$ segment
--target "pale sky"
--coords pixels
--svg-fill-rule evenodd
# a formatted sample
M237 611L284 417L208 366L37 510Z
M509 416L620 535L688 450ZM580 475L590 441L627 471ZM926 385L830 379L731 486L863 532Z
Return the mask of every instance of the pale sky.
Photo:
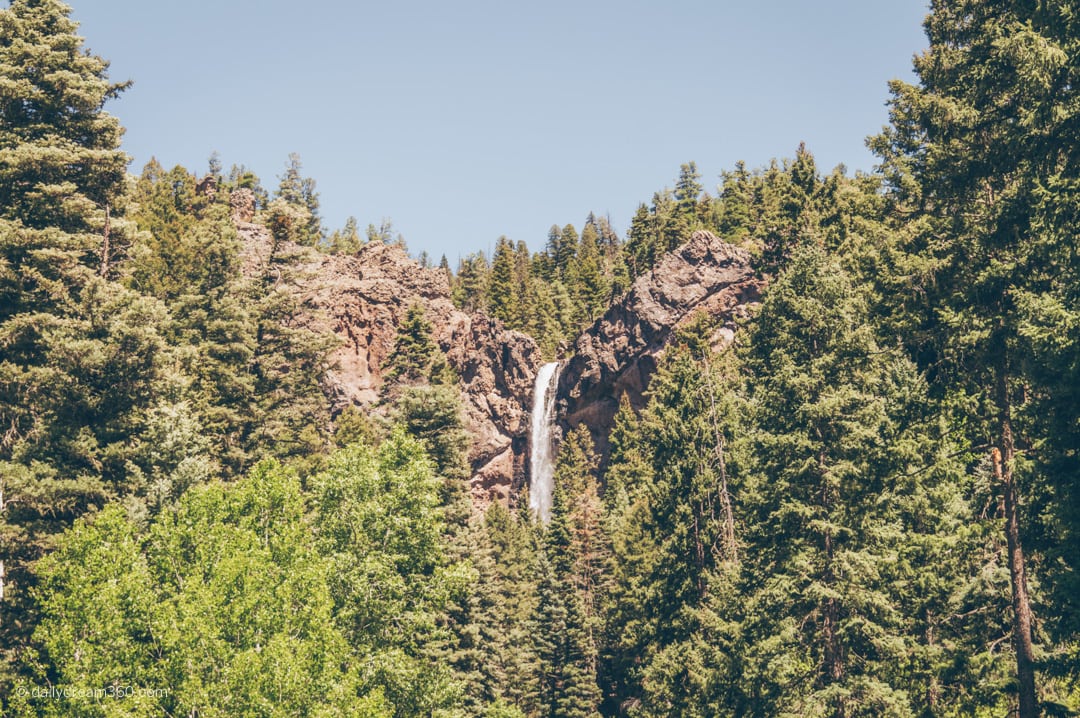
M551 0L528 3L490 0L373 2L254 0L70 0L88 47L112 62L112 80L134 79L134 87L106 107L128 128L124 143L136 174L150 157L204 174L210 153L218 151L225 166L245 163L273 191L291 151L301 154L305 174L316 179L324 222L331 231L353 214L363 226L389 217L414 253L446 254L453 264L470 251L490 249L501 234L541 250L551 224L582 224L589 211L608 216L623 236L636 206L675 181L681 163L696 161L706 189L714 194L720 173L741 159L753 168L792 154L804 140L824 172L842 162L852 171L874 169L863 141L887 122L888 79L912 80L911 59L927 45L921 24L928 8L923 0L794 0L730 1Z

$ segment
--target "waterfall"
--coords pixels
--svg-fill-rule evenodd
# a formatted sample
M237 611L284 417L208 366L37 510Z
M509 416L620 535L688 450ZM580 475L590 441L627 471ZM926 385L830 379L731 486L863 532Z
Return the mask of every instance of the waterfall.
M545 525L550 518L553 489L554 459L552 441L552 429L555 423L556 401L556 394L560 364L556 361L542 365L536 377L531 422L530 474L529 507Z

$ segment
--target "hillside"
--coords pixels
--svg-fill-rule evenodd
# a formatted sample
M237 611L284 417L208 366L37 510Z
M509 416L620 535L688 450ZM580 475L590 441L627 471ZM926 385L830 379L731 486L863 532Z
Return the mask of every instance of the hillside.
M930 50L914 59L917 83L890 83L890 124L868 141L881 163L876 173L821 172L807 147L755 170L736 163L710 195L692 161L637 211L624 238L593 212L580 224L553 224L540 251L506 237L458 262L411 256L390 223L326 231L315 186L294 153L274 189L245 167L166 168L153 159L134 176L120 144L124 128L104 107L128 86L108 79L108 62L85 49L68 6L56 0L14 0L0 12L0 710L6 716L338 716L462 718L1004 716L1080 716L1080 290L1078 186L1080 27L1068 3L933 2L926 24Z

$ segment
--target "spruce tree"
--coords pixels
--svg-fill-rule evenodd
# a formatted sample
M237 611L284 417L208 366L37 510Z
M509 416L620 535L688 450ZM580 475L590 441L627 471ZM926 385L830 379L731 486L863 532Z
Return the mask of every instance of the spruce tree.
M468 255L459 261L457 275L452 284L452 297L456 306L467 312L475 312L487 308L491 277L490 268L487 260L483 253L476 252Z
M900 617L894 561L906 548L899 493L908 489L901 480L917 463L904 423L920 383L912 365L876 345L865 304L841 268L816 247L796 251L786 272L769 289L750 336L746 362L754 379L755 451L762 479L746 505L752 566L746 571L748 600L746 633L751 637L748 681L758 712L832 716L913 716L911 695L889 669L913 649Z
M0 423L4 428L0 449L0 634L6 663L33 626L33 614L27 591L33 580L27 567L51 545L51 536L78 516L128 491L126 465L142 423L139 411L151 405L160 390L163 312L160 304L132 293L113 281L129 240L121 214L127 156L119 149L122 127L102 106L128 86L108 80L108 62L84 50L68 6L55 0L18 0L0 12L0 72L5 88L0 95Z
M344 227L340 230L335 230L330 236L327 242L329 251L341 254L354 254L361 248L362 244L358 227L358 223L355 217L349 216L346 221Z
M316 185L314 179L301 176L302 164L299 154L291 152L285 173L281 176L276 198L281 199L300 213L297 225L292 231L291 239L297 243L312 246L318 246L324 238L325 234L319 213L319 196L315 189Z
M585 224L580 240L577 264L578 292L578 301L582 308L584 322L588 323L597 318L604 311L610 292L610 284L603 271L602 258L598 246L599 234L594 224Z
M397 385L403 384L407 385L434 381L439 384L449 370L445 357L431 336L432 328L430 322L426 319L423 304L415 303L408 308L404 319L398 328L393 350L384 363L383 368L383 382L390 390Z
M505 322L512 327L517 315L521 297L520 287L515 280L515 255L513 245L507 237L503 236L498 239L493 257L488 288L488 310L491 315Z
M706 374L711 372L701 353L706 344L702 327L684 335L667 354L650 383L649 402L638 421L627 406L619 414L606 498L614 559L610 592L605 611L605 634L608 638L602 681L613 694L613 705L638 704L641 715L715 716L720 706L735 703L726 693L737 693L736 635L729 587L737 576L724 497L740 494L744 472L731 451L732 438L739 435L739 403L713 405Z
M1058 491L1054 481L1032 471L1030 459L1043 439L1030 419L1041 395L1031 369L1043 359L1027 338L1046 334L1040 309L1061 312L1053 299L1062 268L1054 261L1073 253L1074 236L1047 230L1068 215L1076 152L1069 138L1072 110L1067 89L1075 83L1075 65L1070 58L1079 36L1071 8L1061 3L1007 3L994 0L981 0L957 4L934 2L925 24L930 48L914 60L919 83L891 82L891 125L871 143L881 158L895 208L908 219L894 263L902 292L898 294L909 335L927 364L933 367L938 386L969 406L969 442L989 468L1000 497L1012 599L1012 642L1016 664L1018 716L1028 718L1041 714L1037 671L1040 636L1032 598L1032 571L1037 565L1026 509Z
M602 510L595 473L597 462L587 428L583 426L572 431L561 447L555 473L555 489L551 520L546 529L539 563L538 606L534 630L534 645L541 668L542 679L540 696L541 714L571 718L590 718L597 715L602 696L598 678L601 632L600 607L606 587L609 552L603 525Z

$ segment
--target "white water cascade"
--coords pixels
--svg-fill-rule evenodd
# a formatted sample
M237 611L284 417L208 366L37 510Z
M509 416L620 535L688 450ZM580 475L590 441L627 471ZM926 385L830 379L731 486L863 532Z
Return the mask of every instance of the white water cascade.
M549 521L552 501L553 487L554 461L552 439L552 431L556 416L556 394L560 364L556 361L542 365L536 377L531 421L530 474L529 507L545 525Z

